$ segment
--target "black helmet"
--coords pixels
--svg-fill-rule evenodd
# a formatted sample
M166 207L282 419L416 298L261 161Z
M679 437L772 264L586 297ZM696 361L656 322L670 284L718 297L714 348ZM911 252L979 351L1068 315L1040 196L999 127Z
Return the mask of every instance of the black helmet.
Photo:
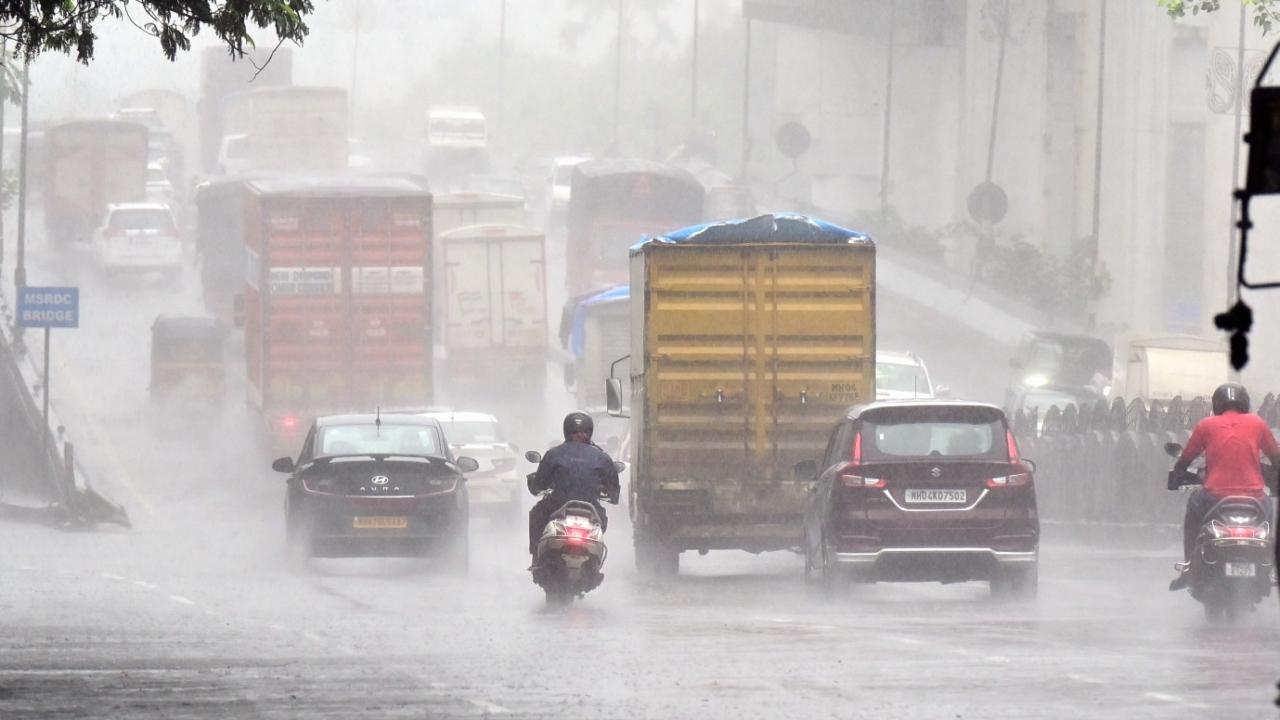
M1215 390L1212 396L1212 410L1215 415L1220 415L1229 410L1235 410L1242 413L1248 413L1250 409L1250 399L1246 388L1240 384L1228 382L1221 385Z
M579 433L584 433L590 441L594 428L594 424L592 418L587 414L580 412L572 412L565 417L563 424L563 434L566 441L570 439L572 435Z

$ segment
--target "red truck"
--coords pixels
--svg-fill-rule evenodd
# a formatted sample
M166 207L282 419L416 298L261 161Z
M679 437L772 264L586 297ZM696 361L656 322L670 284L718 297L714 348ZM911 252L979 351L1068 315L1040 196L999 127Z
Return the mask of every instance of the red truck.
M54 243L87 242L104 218L108 203L143 202L146 197L148 153L148 130L143 124L114 120L85 120L62 123L49 128L46 134L47 160L44 212L47 235Z
M246 182L244 235L246 276L243 297L247 386L250 400L260 413L273 449L296 454L304 432L315 416L349 411L370 412L380 407L425 406L431 399L432 378L431 279L432 199L428 192L409 180L371 176L359 178L285 178Z
M566 256L567 260L566 289L570 297L628 282L628 250L646 235L653 235L698 223L703 219L704 189L694 176L684 170L649 161L616 159L589 161L574 165L567 214Z

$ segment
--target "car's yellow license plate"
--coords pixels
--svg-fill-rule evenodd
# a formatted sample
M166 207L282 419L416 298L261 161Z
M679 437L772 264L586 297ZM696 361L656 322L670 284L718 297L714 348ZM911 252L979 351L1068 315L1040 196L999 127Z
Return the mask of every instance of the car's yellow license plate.
M404 529L408 527L408 518L404 516L355 516L353 519L353 528L358 529Z

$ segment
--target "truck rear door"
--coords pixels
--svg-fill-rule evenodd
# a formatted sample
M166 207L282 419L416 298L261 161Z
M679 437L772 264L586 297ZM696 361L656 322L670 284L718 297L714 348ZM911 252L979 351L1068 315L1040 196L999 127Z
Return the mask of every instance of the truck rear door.
M648 436L645 450L656 477L774 483L789 481L792 464L821 454L832 420L847 406L871 395L874 366L874 326L872 302L873 249L846 245L737 245L733 246L649 246L646 391Z

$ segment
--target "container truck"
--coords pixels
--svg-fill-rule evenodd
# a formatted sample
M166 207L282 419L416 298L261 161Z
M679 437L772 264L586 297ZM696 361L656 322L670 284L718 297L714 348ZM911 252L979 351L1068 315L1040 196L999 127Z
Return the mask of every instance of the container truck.
M48 160L44 204L45 225L48 237L55 243L88 242L103 219L108 204L145 201L146 195L148 152L148 129L140 123L112 120L86 120L63 123L50 127L46 133Z
M287 178L247 181L244 203L245 280L243 292L246 376L250 404L258 410L274 450L297 454L303 433L315 416L348 411L371 412L380 407L426 406L431 400L432 357L431 348L431 196L417 185L401 179L366 178Z
M208 47L203 53L201 60L201 92L197 107L200 151L200 166L205 173L214 173L218 162L218 152L227 131L224 127L224 102L228 96L254 88L292 85L292 51L288 48L249 50L245 57L238 60L232 59L223 47Z
M1197 397L1209 397L1218 385L1232 380L1228 349L1224 341L1188 335L1167 335L1163 336L1134 336L1121 338L1117 343L1113 374L1112 397L1167 401L1177 397L1187 400Z
M220 147L220 170L229 173L271 173L308 175L343 172L347 169L350 142L347 92L342 88L290 86L254 89L228 96L223 105L225 134ZM237 157L227 157L233 150Z
M682 550L738 549L756 552L800 547L808 482L793 476L796 463L822 456L833 420L851 405L875 399L875 246L866 235L800 215L765 215L751 220L696 226L647 240L631 250L630 459L633 464L629 492L637 565L642 572L675 573ZM610 413L621 413L621 378L609 380Z
M496 193L466 192L454 192L435 195L433 204L434 220L433 226L437 234L442 234L461 227L480 225L523 225L526 220L525 202L522 197Z
M620 285L571 300L562 317L561 339L565 352L565 388L574 393L577 407L594 415L605 410L604 382L612 373L619 377L629 377L629 361L614 362L629 354L631 325L629 285Z
M447 379L438 395L450 404L495 406L511 400L513 408L528 404L522 401L539 398L544 388L547 354L547 318L545 298L545 238L539 230L513 225L482 225L457 228L439 235L437 240L441 261L437 284L444 289L436 321L447 367L439 376ZM520 377L522 382L512 385L508 380Z

